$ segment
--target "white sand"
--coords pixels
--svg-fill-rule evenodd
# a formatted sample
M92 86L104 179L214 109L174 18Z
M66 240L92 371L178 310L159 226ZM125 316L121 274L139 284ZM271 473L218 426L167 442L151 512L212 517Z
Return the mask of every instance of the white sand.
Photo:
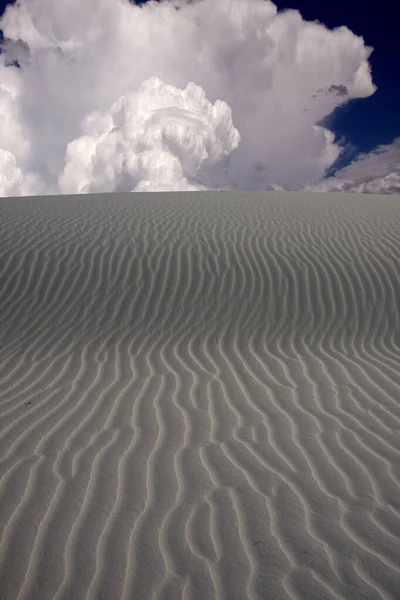
M0 600L18 600L279 599L400 599L400 196L216 192L183 194L133 194L4 199L0 200Z

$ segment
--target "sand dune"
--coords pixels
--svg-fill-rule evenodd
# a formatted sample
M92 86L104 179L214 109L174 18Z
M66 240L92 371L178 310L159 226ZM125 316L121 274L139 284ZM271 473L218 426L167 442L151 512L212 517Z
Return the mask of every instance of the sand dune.
M400 599L400 196L215 192L211 193L99 195L0 199L0 598L5 600L292 599Z

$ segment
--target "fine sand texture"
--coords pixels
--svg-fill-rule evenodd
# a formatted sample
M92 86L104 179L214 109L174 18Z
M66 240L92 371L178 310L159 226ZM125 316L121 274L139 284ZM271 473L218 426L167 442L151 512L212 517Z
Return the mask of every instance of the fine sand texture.
M256 193L217 192L117 194L0 199L0 600L323 600L400 599L400 196L279 192Z

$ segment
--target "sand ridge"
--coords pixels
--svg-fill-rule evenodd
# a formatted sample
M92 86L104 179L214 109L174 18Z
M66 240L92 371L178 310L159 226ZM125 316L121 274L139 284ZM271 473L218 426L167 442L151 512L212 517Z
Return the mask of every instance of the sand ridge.
M204 599L399 598L400 575L400 197L388 196L289 193L199 192L14 198L0 199L0 597L12 600Z

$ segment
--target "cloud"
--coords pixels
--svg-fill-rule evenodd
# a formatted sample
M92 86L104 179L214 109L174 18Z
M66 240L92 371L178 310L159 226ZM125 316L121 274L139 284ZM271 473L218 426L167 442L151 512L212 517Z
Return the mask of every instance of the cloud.
M353 162L348 166L336 172L334 176L313 184L306 185L305 189L313 191L338 192L368 193L373 194L400 194L400 138L398 138L391 144L380 146L370 153L364 154L359 154Z
M213 105L207 100L203 89L191 82L182 90L166 84L155 76L142 84L138 91L122 96L105 112L92 112L83 121L81 126L85 135L69 143L66 152L66 165L58 180L61 192L66 193L122 191L126 189L138 191L156 190L165 191L206 189L221 177L230 155L239 146L240 136L232 123L231 110L227 104L218 100Z
M337 107L354 98L366 98L375 92L368 61L372 49L344 26L331 31L317 22L305 22L297 10L280 12L270 0L167 0L136 6L125 0L21 0L7 8L0 22L4 35L0 67L0 196L155 190L189 190L215 188L256 190L271 189L299 189L322 183L325 172L345 149L332 132L318 124ZM394 189L387 171L380 172L377 177L388 189Z

